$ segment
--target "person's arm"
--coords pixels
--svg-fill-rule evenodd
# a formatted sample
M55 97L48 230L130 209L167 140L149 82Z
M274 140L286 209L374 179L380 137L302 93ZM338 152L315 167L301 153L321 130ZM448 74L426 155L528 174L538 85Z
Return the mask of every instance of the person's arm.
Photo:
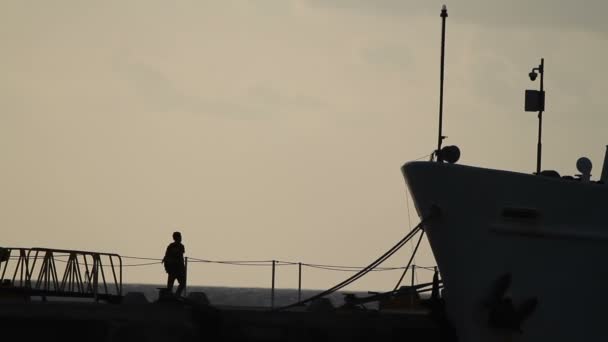
M165 263L166 261L166 259L169 253L170 245L166 248L166 250L165 254L162 260L162 263Z

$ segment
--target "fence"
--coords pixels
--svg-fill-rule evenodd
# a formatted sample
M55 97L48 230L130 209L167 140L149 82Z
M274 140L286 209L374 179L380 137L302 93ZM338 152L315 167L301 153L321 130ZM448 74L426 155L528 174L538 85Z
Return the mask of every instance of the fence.
M366 267L352 266L332 265L275 260L241 261L215 261L206 259L190 258L185 258L188 270L188 264L197 263L205 263L220 264L236 266L246 266L270 268L270 307L275 308L275 287L278 267L293 266L297 266L298 270L297 276L298 292L298 302L302 301L302 292L303 268L308 268L317 269L340 272L359 272ZM415 286L417 277L416 272L422 270L422 271L437 272L437 266L428 266L410 265L409 267L405 266L401 267L380 267L374 268L371 272L402 271L406 270L411 271L411 286Z
M0 267L2 284L0 288L26 291L29 295L76 297L90 297L96 300L102 299L111 301L122 296L123 267L139 267L160 264L162 260L158 258L149 258L129 256L121 256L117 254L43 248L0 248ZM278 267L298 267L298 301L302 301L302 277L304 268L318 269L339 272L359 272L366 267L320 264L275 260L237 261L217 261L204 259L185 257L186 277L191 268L189 264L202 263L270 268L270 307L275 308L275 287ZM417 271L421 270L436 272L436 266L427 267L414 265L400 267L376 267L370 272L403 271L411 271L411 286L415 285ZM122 259L130 259L147 261L142 263L124 264Z
M1 287L6 292L20 293L24 295L39 295L46 299L47 296L75 297L89 297L97 300L102 299L110 301L122 297L122 259L118 254L43 248L0 248Z

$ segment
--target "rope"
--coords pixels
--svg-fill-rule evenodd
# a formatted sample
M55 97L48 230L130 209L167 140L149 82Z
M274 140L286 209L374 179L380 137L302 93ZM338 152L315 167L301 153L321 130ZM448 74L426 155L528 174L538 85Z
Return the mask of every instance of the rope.
M243 266L267 266L273 262L272 260L250 261L215 261L195 258L188 257L188 262L210 263L223 264ZM293 265L297 263L285 262L275 260L275 266Z
M397 290L399 287L403 279L407 272L407 271L413 260L424 235L424 230L421 231L420 237L416 245L408 263L394 289L395 290Z
M121 258L126 259L144 260L162 261L162 259L156 258L141 257L127 256L122 256L121 254Z
M188 263L211 263L238 266L259 266L267 267L272 265L272 260L248 261L215 261L203 259L188 257ZM302 261L301 266L317 269L333 271L350 272L358 272L365 268L364 266L355 266L333 265L323 264L303 263ZM124 259L143 260L152 260L152 262L129 264L123 264L122 267L132 267L157 265L162 263L162 259L156 258L125 256L120 256ZM376 272L387 271L404 270L408 268L408 266L397 266L393 267L378 267L369 271ZM298 262L275 260L275 266L289 266L298 265ZM420 266L416 265L417 268L429 271L434 271L434 266ZM60 259L58 256L54 256L54 260L58 262L67 263L68 261L64 259ZM19 260L18 256L10 257L10 260ZM80 265L84 265L84 263L80 261L76 261L76 264ZM102 267L112 267L108 264L103 264Z
M422 226L428 218L435 216L436 212L434 210L429 217L424 219L417 225L411 231L395 245L385 253L369 265L354 275L331 288L318 294L301 301L296 302L296 303L279 308L276 310L283 310L304 304L323 297L341 289L346 286L347 286L360 278L382 263L396 252L415 235L418 231L422 229Z
M306 266L314 268L336 268L348 270L357 271L361 270L365 268L365 266L361 267L362 266L344 266L332 265L312 264L302 263L302 266ZM386 271L399 269L403 269L404 268L400 266L398 267L377 267L376 270Z
M409 199L410 195L408 189L408 187L405 188L406 205L407 209L408 224L411 228L411 222L410 207L410 203ZM428 157L432 156L434 152L430 153L423 156L422 156L411 161L417 161L428 158ZM415 255L415 252L413 247L412 250L412 254ZM414 259L414 264L415 262L415 257Z
M122 264L122 267L135 267L140 266L157 265L161 263L160 261L157 261L153 262L146 263L132 264ZM108 268L112 268L119 267L119 265L114 265L114 267L110 264L102 264L101 267ZM52 258L56 261L64 263L68 263L68 260L64 260L56 258ZM75 263L80 266L85 265L85 263L77 261ZM89 266L92 267L92 264Z
M326 265L312 265L303 263L302 266L307 266L313 268L327 270L338 271L351 272L355 272L359 271L365 267L342 267ZM370 271L375 272L392 271L399 270L403 270L409 268L406 266L399 267L387 267L382 268L378 267ZM433 267L425 267L416 265L416 268L420 268L426 271L433 271Z
M330 267L320 266L315 266L311 268L334 271L349 272L357 272L361 270L362 269L346 269ZM372 272L376 272L389 271L393 270L402 269L403 268L394 268L392 269L374 269L369 271Z
M417 158L410 161L417 161L428 158L428 157L432 156L435 152L431 152L433 153L423 155L423 156Z
M138 264L123 264L122 267L136 267L140 266L157 265L162 263L160 262L157 261L157 262L142 263ZM106 266L105 264L104 267Z

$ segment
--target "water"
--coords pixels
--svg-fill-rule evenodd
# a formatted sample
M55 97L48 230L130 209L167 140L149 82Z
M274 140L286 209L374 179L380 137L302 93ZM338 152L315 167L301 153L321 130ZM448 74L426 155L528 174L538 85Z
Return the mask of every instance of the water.
M267 288L218 287L204 286L188 286L187 292L204 292L207 296L212 305L270 307L271 303L271 290ZM123 284L123 293L126 294L130 292L140 292L144 294L149 301L155 301L158 297L158 289L164 285L140 284ZM275 307L285 306L294 303L298 301L298 289L275 289ZM352 293L360 297L369 296L367 292L348 291L344 292L337 292L328 296L335 307L343 304L343 298L345 293ZM302 290L301 298L305 299L322 292L322 290ZM373 308L373 304L366 307Z

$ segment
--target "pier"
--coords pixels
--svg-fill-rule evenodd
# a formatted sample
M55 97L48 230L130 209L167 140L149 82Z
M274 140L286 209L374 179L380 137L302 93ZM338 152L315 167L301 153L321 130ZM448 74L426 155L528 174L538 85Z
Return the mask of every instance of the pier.
M217 263L229 266L267 266L270 270L270 304L266 307L224 306L208 302L204 293L190 292L184 298L166 297L150 302L140 293L123 293L123 267L142 267L160 264L160 259L122 256L114 253L109 253L43 248L0 248L0 271L2 282L0 289L0 320L3 332L28 340L67 341L84 339L90 341L165 341L169 340L194 341L206 340L223 341L397 341L407 337L428 341L445 341L446 331L433 316L433 305L421 300L420 293L439 290L440 283L414 284L414 273L416 269L436 272L436 269L410 265L403 267L376 267L374 271L412 271L412 284L386 293L371 293L366 298L346 294L344 305L335 307L321 296L313 300L301 299L302 269L307 267L355 273L351 280L372 269L349 266L325 265L275 260L259 261L217 261L195 258L185 258L190 272L194 263ZM274 288L277 267L298 267L298 303L280 308L275 307ZM367 309L364 304L378 302L378 309ZM125 264L122 259L133 259L146 262Z

